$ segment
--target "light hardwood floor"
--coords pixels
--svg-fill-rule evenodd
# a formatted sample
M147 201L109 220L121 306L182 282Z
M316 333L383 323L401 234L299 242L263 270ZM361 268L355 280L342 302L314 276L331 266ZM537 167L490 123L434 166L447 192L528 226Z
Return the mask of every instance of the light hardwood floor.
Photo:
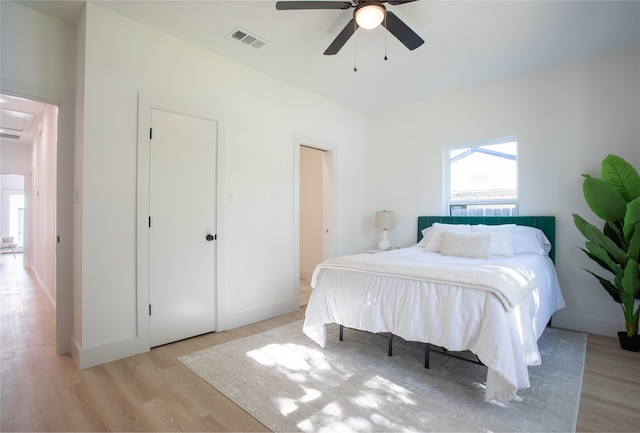
M310 280L301 279L300 282L300 307L306 307L310 298L311 293L312 289L310 284Z
M156 348L149 352L84 370L78 370L69 355L55 355L54 310L42 291L36 288L29 274L21 268L21 256L2 255L0 259L1 391L0 431L4 432L27 431L269 431L264 426L177 361L178 356L287 324L303 318L304 309L279 317L229 331L209 334ZM591 335L589 339L577 431L640 431L640 354L619 350L617 339Z

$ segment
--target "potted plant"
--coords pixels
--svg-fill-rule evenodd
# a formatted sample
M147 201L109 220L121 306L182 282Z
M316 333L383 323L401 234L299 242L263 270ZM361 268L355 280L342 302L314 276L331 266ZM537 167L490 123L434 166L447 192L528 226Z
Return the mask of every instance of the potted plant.
M611 297L622 307L627 332L618 332L622 349L640 351L640 337L638 333L640 306L636 307L636 300L640 298L640 178L636 169L621 157L610 154L602 161L601 180L584 173L583 190L585 201L593 212L605 222L602 230L588 222L577 214L573 214L574 225L586 239L585 248L579 248L601 267L611 273L607 279L587 269L584 269L595 277Z

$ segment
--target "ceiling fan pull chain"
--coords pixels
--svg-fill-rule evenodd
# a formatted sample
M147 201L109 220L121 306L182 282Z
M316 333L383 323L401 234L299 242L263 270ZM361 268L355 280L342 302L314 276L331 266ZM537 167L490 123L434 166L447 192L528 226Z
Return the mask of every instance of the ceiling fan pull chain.
M384 19L384 23L385 31L383 32L384 34L384 60L386 61L388 60L387 53L387 30L386 32L387 26L387 15L385 10Z
M354 19L354 67L353 71L356 72L357 72L357 41L358 37L356 33L357 29L357 24Z

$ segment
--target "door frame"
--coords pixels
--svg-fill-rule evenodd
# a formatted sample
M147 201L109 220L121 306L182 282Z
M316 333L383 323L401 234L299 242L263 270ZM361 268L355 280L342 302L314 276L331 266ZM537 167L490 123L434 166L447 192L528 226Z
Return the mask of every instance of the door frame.
M51 299L55 310L55 341L56 353L64 354L73 352L73 320L77 313L73 306L74 278L75 249L77 248L76 231L73 221L75 212L74 195L77 172L74 161L75 102L75 94L55 89L47 89L31 84L3 78L1 93L57 107L56 123L57 133L54 146L56 157L54 166L56 173L55 198L55 232L56 238L51 240L55 243L54 255L51 259L54 263L53 267L55 274L55 299ZM28 270L32 265L32 242L31 235L34 216L32 206L29 202L33 199L33 163L28 170L10 170L1 174L18 174L24 176L25 206L25 238L23 248L23 267Z
M150 199L150 144L149 131L151 127L151 109L157 109L184 115L203 118L217 122L218 129L216 167L216 196L215 211L217 236L215 258L216 274L214 278L216 320L215 331L224 329L224 320L220 313L225 310L225 300L219 288L224 280L223 267L224 236L220 235L225 228L224 213L224 187L223 158L224 154L223 137L223 117L218 110L158 93L145 91L138 94L138 128L137 151L137 198L136 221L136 289L137 311L137 331L138 353L150 351L150 329L149 312L150 294L149 230L148 223Z
M295 134L294 139L294 161L293 216L293 231L294 263L293 278L295 290L295 299L298 301L300 293L300 168L300 149L302 146L316 149L325 152L331 177L331 212L329 217L331 230L330 237L330 245L323 244L323 253L325 259L334 255L336 240L336 226L335 215L337 215L338 191L336 187L338 183L336 178L337 168L336 146L326 141L311 137L306 136L299 134Z

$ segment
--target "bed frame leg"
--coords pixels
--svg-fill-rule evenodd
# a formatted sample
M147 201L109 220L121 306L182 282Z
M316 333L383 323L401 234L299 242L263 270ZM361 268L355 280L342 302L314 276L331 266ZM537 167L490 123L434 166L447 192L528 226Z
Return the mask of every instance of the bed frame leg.
M393 338L393 334L391 333L389 333L388 340L388 356L392 356L392 350Z
M344 329L343 325L340 325L339 330L339 340L342 341L343 341L343 329Z
M426 343L425 354L425 368L429 369L430 350L430 344L428 343Z

